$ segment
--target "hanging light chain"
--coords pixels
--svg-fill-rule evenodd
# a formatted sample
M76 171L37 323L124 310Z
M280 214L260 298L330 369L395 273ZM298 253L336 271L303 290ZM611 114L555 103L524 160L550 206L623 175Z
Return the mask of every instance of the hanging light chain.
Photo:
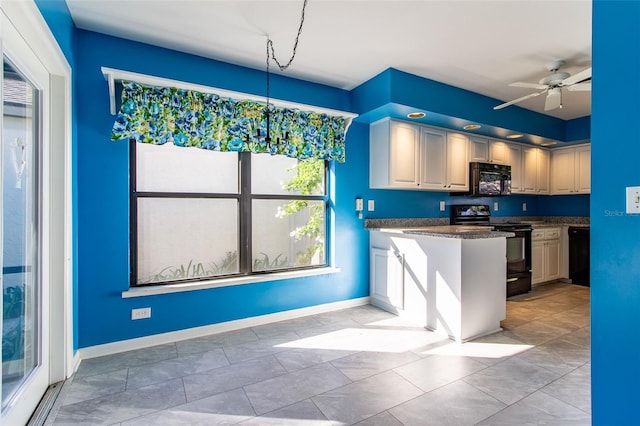
M301 15L300 25L296 36L291 57L285 65L281 64L276 57L273 42L268 35L267 37L266 46L266 107L265 112L267 131L265 141L269 147L271 140L270 135L270 113L271 115L270 106L270 61L272 58L282 72L290 66L294 59L296 54L298 45L304 22L305 16L305 12L308 0L304 0ZM288 140L288 131L284 139Z

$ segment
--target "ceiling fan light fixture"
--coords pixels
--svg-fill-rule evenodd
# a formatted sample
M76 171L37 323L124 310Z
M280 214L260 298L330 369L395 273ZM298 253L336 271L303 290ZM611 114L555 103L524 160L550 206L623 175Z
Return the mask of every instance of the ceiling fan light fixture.
M477 124L468 124L470 125L466 125L462 128L465 130L476 130L481 128L481 125Z
M426 114L423 112L412 112L408 114L407 113L407 117L411 119L417 119L425 117Z
M506 136L507 139L516 139L520 138L524 136L523 134L514 133Z

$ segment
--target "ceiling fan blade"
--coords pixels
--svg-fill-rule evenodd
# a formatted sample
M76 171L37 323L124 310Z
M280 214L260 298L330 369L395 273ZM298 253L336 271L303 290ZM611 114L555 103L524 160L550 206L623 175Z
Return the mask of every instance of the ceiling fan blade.
M511 87L515 87L530 88L539 90L543 90L547 88L547 86L542 84L531 83L525 82L515 82L508 85Z
M591 91L591 82L587 82L585 83L580 83L569 86L568 89L570 91Z
M562 83L563 86L569 86L583 81L591 78L592 68L590 67L586 69L563 80Z
M540 95L540 94L544 93L548 90L545 88L542 92L538 92L527 95L508 102L498 105L493 108L494 110L498 110L514 104Z
M544 110L547 111L555 109L561 106L561 88L555 88L550 90L545 101L545 105Z

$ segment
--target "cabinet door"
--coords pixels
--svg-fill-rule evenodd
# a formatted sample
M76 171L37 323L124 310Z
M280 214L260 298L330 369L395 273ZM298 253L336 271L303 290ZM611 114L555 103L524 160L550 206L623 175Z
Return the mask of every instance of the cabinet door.
M549 151L538 148L536 148L536 192L539 194L550 194L549 173L550 155Z
M523 165L522 178L522 192L527 193L536 193L537 169L537 148L533 147L523 147L522 150Z
M447 174L446 169L446 158L447 150L446 133L435 129L426 128L422 128L421 133L421 175L420 186L422 189L445 190Z
M507 147L505 143L501 141L489 141L489 162L499 164L509 164L507 160Z
M545 242L545 281L553 280L560 278L561 263L560 239L555 240L549 240Z
M575 192L580 193L590 193L591 150L589 146L582 147L576 148L575 155Z
M510 144L504 144L505 148L505 164L506 164L511 166L511 189L513 193L519 193L523 191L522 178L523 172L522 148L520 145Z
M539 283L544 281L544 257L545 259L544 250L544 241L532 241L532 252L531 256L532 264L532 283L534 284Z
M474 162L485 162L489 161L489 143L488 139L476 137L469 137L469 161Z
M403 309L404 303L404 293L403 270L404 264L402 255L394 251L372 247L370 257L370 297L373 301L383 305L386 309Z
M454 191L468 191L469 185L468 137L465 135L457 133L447 133L446 171L446 181L447 189Z
M552 155L552 194L566 194L574 192L574 149L564 149L560 150L554 151Z
M391 122L390 134L389 185L392 187L404 187L415 188L419 186L420 180L420 136L418 127L407 124L395 122Z

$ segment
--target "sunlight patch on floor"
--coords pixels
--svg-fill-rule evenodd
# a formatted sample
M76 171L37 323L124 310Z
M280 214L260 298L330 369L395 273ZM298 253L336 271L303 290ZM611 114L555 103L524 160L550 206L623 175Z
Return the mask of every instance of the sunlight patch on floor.
M426 350L420 353L424 355L438 355L461 356L484 358L504 358L516 355L534 347L535 346L524 344L483 343L466 342L461 344L453 342L450 344L441 346L431 349Z
M424 330L401 330L395 329L391 330L379 329L351 328L344 329L315 336L292 341L275 346L278 347L354 351L394 352L395 353L413 350L443 339L443 337Z

